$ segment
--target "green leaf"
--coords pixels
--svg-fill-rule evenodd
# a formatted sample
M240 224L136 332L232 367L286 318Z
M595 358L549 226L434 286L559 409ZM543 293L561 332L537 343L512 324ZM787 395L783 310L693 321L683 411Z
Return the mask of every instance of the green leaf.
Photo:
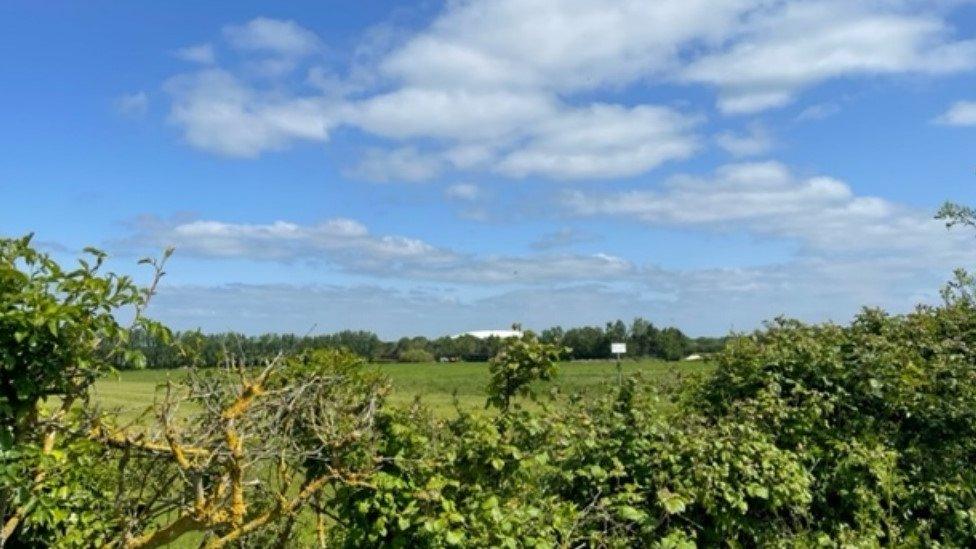
M643 523L647 518L647 514L644 512L631 506L624 505L617 508L617 514L625 520L638 523Z
M769 495L769 491L767 487L760 485L754 484L750 484L746 486L746 493L750 496L762 499L768 499Z
M445 540L449 545L458 545L462 543L463 537L463 533L457 531L451 530L446 533Z
M676 514L685 511L687 503L680 495L672 492L666 488L663 488L658 490L656 494L659 501L668 514Z

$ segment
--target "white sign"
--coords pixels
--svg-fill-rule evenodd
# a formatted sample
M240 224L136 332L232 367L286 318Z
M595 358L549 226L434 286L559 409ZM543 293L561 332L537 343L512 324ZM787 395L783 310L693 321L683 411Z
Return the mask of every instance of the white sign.
M611 343L611 352L614 354L626 354L626 343Z

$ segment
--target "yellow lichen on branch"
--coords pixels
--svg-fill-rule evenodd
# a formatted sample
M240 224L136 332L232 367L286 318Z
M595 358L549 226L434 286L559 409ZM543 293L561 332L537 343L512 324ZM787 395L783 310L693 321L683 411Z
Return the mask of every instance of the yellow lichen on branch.
M222 537L214 539L205 546L209 549L216 549L221 548L247 534L257 529L271 521L294 512L302 503L323 488L327 482L334 479L334 475L327 475L318 478L311 482L293 499L280 501L275 507L256 516Z
M125 541L124 546L127 549L146 549L158 547L171 543L189 532L203 529L205 525L196 514L188 513L183 515L165 527L155 531L137 537L131 538Z
M175 436L170 431L166 431L166 439L169 444L170 449L174 457L181 469L186 470L190 469L191 465L182 446L177 442Z
M228 467L231 485L231 503L230 510L231 524L235 526L240 525L246 512L246 507L244 498L243 477L243 442L237 432L231 425L226 430L226 442L231 454L231 460Z
M238 417L247 410L254 398L258 397L264 392L262 387L259 383L245 385L241 393L234 402L223 411L222 415L223 419L231 420Z
M173 443L164 444L146 440L140 437L130 438L122 431L105 432L99 427L95 427L90 433L91 438L101 441L113 447L122 448L134 448L154 453L177 454ZM211 454L209 450L201 448L175 445L179 452L188 465L187 455L198 457L207 457ZM179 457L175 458L179 461Z

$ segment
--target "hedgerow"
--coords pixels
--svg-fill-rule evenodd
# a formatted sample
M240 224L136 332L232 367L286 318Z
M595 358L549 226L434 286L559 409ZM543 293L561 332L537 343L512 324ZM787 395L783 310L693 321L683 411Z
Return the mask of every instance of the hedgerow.
M163 269L157 263L151 287L140 290L128 279L99 273L100 259L66 271L22 240L0 242L0 320L3 364L0 397L0 487L3 543L18 546L90 547L155 547L190 536L203 546L579 547L806 546L973 546L976 534L976 284L962 271L947 287L940 306L921 306L903 316L866 308L847 326L777 319L755 333L731 338L709 375L664 387L633 377L608 386L601 397L586 399L534 394L533 383L558 377L555 362L566 350L532 336L510 340L491 364L485 411L437 419L419 402L405 408L387 405L388 385L351 352L332 350L277 356L258 368L228 355L222 368L196 369L192 347L178 349L190 367L162 389L137 424L124 424L89 400L89 384L121 360L138 365L138 356L119 356L131 328L119 325L111 313L123 305L143 310ZM142 329L166 330L141 319Z

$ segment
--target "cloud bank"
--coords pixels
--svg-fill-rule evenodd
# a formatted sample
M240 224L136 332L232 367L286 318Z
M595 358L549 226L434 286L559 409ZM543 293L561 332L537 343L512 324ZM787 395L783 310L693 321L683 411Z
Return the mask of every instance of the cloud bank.
M653 90L662 86L704 87L715 94L717 110L726 114L754 113L787 105L809 88L835 79L900 75L938 76L976 68L976 41L959 37L951 24L951 3L892 0L786 2L782 0L666 0L651 2L596 0L473 0L448 4L432 22L398 40L364 45L369 54L358 55L346 65L326 62L324 40L298 22L261 18L223 28L223 45L238 61L174 76L166 86L172 98L170 118L191 146L222 155L252 157L303 142L326 142L337 127L351 128L387 142L390 153L370 149L351 173L375 180L392 180L393 168L410 181L434 178L449 169L476 171L511 178L539 177L560 180L598 180L637 176L700 151L702 114L673 104L595 101L592 95L626 89ZM728 135L719 144L742 157L769 149L752 136L752 144ZM183 57L211 64L214 52L199 46L182 49Z

